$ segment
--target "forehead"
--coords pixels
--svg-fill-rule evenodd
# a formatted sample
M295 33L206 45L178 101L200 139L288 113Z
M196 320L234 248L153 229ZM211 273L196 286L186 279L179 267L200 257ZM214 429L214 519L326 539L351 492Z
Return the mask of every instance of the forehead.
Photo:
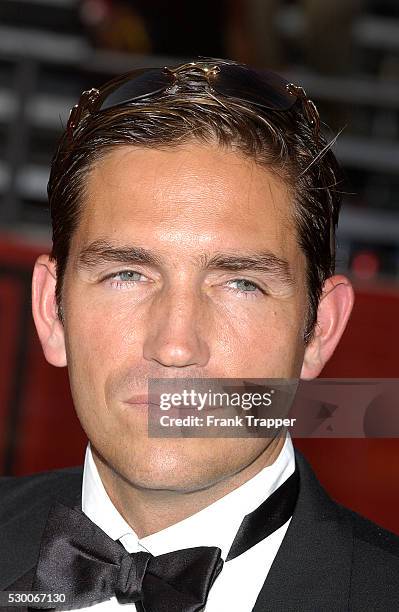
M292 196L286 184L273 172L238 153L215 146L194 143L162 150L129 146L118 146L96 163L87 178L81 220L77 233L79 241L87 242L102 237L129 239L133 235L142 239L155 239L160 236L165 243L167 236L179 246L183 247L183 237L200 240L222 239L234 242L247 240L249 246L262 241L266 238L282 247L287 244L287 232L295 243Z

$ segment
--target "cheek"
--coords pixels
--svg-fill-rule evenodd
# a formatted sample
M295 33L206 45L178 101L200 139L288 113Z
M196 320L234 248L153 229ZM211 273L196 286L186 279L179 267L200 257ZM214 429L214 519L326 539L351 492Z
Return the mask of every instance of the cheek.
M303 316L300 309L287 304L275 304L265 308L263 312L256 317L245 316L231 323L224 338L224 352L229 355L229 361L230 376L242 377L250 375L254 377L297 377L300 371L301 357L304 349L302 332Z
M138 350L140 332L141 328L140 322L134 319L131 312L128 317L124 308L108 308L103 304L94 304L90 308L84 307L79 308L78 303L69 310L67 321L67 329L69 340L69 347L73 357L79 359L86 366L97 370L106 369L107 364L114 364Z
M113 317L107 316L97 308L79 308L75 306L68 311L65 331L68 369L73 400L79 417L85 421L97 421L99 415L104 414L107 410L107 403L105 395L105 385L110 372L117 368L125 349L125 341L120 329ZM94 411L93 406L97 407Z

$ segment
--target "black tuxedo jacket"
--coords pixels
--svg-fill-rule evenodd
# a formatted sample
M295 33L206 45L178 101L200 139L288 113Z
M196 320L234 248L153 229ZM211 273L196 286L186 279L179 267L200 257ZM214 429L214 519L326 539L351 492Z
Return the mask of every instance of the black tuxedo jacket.
M295 510L287 532L258 597L253 612L399 612L399 537L381 528L357 514L334 502L322 488L309 465L299 452L295 450L300 479L300 490ZM81 498L82 468L71 468L25 477L0 479L0 590L30 590L42 533L50 505L56 500L67 505L75 505ZM16 608L3 608L3 611L15 612ZM245 576L241 588L245 588Z

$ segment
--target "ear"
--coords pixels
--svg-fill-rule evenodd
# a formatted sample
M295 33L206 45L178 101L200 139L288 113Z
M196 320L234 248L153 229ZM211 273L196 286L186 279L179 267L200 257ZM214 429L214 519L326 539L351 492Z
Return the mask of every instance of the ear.
M65 346L64 328L58 317L55 292L56 286L56 270L54 262L51 261L47 255L41 255L35 263L32 281L32 311L35 324L45 357L50 364L59 367L67 366Z
M318 376L324 366L330 358L339 342L344 331L353 307L354 299L354 292L350 281L344 276L338 274L327 279L324 285L321 298L318 309L317 321L313 338L307 346L305 350L304 359L301 372L301 379L312 379Z

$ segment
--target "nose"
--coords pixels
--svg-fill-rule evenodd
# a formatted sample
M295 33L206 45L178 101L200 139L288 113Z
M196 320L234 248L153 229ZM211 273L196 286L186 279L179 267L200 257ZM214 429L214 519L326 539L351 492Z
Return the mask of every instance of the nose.
M211 317L206 304L207 297L187 285L183 287L170 286L164 289L154 298L148 311L147 330L143 348L143 356L146 360L155 361L166 367L177 367L181 368L191 366L204 367L208 363L210 356L209 344L207 340L210 336Z

